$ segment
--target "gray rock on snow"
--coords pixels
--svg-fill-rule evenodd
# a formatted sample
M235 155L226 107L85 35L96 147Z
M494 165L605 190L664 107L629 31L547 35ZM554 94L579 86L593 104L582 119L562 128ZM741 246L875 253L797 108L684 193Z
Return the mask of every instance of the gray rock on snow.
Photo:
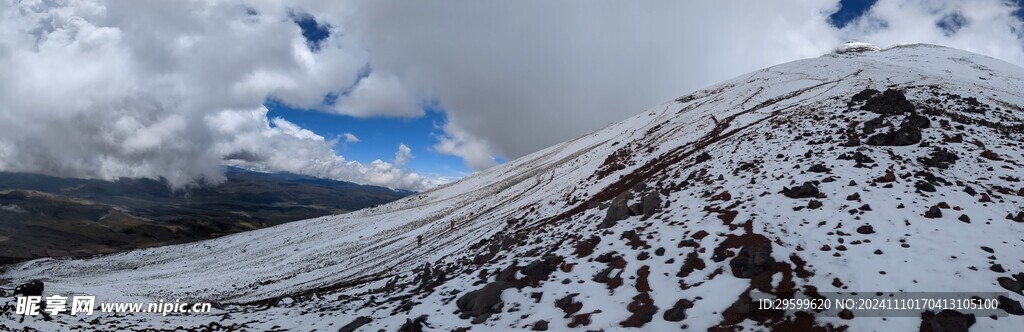
M502 302L501 297L502 292L506 289L515 287L511 282L495 281L486 285L481 289L468 292L458 299L456 303L459 310L462 314L460 317L465 318L473 317L473 324L479 324L486 320L491 314L501 312L504 303Z
M630 215L630 210L628 202L632 197L631 192L623 192L613 199L607 211L606 216L603 221L597 228L607 228L613 226L617 221L627 219Z
M659 193L655 192L650 192L643 196L641 206L642 213L644 217L649 217L653 215L660 206L662 201Z

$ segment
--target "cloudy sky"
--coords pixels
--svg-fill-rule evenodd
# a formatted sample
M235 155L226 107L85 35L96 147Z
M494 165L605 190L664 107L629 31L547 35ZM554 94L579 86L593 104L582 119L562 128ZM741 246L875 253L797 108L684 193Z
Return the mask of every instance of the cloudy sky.
M767 1L300 1L248 0L172 1L107 0L0 0L0 170L90 178L145 177L166 179L176 189L199 181L222 181L224 165L290 172L404 189L423 190L577 136L708 85L770 65L824 54L847 40L861 40L883 46L911 42L935 43L973 51L1024 66L1024 27L1020 1L991 0Z

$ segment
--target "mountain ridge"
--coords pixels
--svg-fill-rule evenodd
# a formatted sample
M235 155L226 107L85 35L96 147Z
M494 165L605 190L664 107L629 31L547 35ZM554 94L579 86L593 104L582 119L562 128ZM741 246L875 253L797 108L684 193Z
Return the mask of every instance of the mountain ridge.
M1008 318L971 320L948 312L890 319L786 315L749 309L754 290L780 297L842 291L1013 291L1024 262L993 256L1020 251L1024 205L1018 174L1024 118L1024 69L994 59L940 46L917 44L857 52L843 52L781 64L746 74L658 106L620 122L452 183L393 203L340 216L323 217L192 244L158 248L85 260L44 260L10 267L1 277L18 280L44 276L57 292L85 292L123 301L165 297L217 301L235 318L221 321L216 314L169 318L173 323L199 328L213 323L240 328L335 328L351 323L371 329L424 326L437 329L484 328L691 329L725 330L739 328L850 330L934 328L947 320L988 329L1010 328L1018 323L1019 293L1006 296ZM109 324L136 324L135 319L109 318Z

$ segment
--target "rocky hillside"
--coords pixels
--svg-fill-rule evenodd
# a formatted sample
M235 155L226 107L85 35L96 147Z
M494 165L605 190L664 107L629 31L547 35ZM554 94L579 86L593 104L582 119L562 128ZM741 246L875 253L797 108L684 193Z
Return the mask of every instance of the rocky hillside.
M373 209L297 222L197 243L156 248L83 260L40 260L9 267L1 276L14 284L41 277L49 294L93 293L102 301L206 300L223 304L212 314L159 317L149 314L84 317L57 316L53 322L29 319L20 324L11 312L2 326L49 329L69 325L111 328L196 328L330 330L563 330L572 328L590 330L799 330L904 331L1013 330L1021 326L1024 234L1024 147L1024 69L976 54L930 45L907 45L881 49L861 45L834 53L766 68L687 95L590 134L538 152L446 186ZM902 318L756 310L751 300L757 294L781 298L815 298L831 292L1002 292L1000 315L972 316L956 311L920 311Z

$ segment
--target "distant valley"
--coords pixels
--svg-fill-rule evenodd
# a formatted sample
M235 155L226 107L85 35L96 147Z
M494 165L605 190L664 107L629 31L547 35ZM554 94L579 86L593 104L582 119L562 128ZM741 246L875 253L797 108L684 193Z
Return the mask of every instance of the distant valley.
M263 173L229 167L226 182L215 186L208 186L172 191L165 182L148 179L122 179L111 181L62 178L33 174L0 172L0 263L9 263L33 258L67 256L87 256L169 244L191 242L293 221L352 211L397 200L413 192L282 173Z

